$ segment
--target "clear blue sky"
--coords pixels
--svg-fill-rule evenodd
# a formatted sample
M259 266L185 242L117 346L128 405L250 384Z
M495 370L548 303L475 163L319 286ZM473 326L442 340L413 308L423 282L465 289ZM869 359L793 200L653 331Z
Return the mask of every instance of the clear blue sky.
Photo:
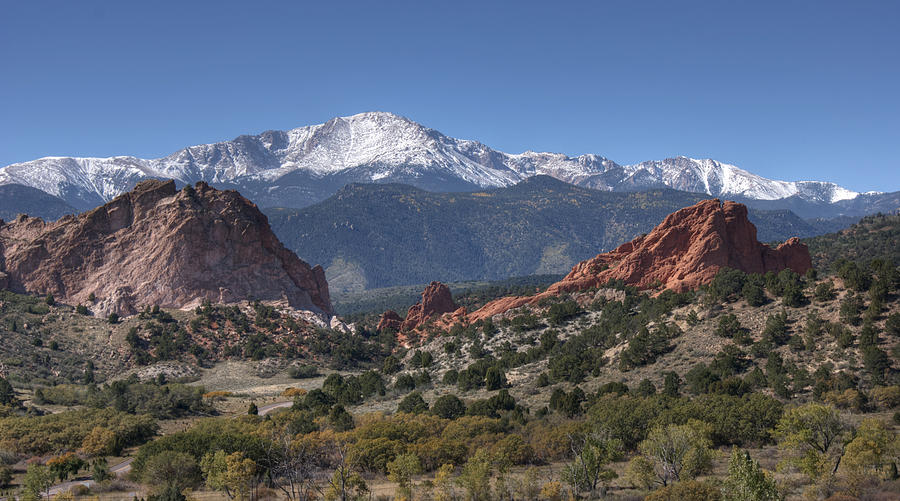
M336 116L374 110L392 111L456 137L476 139L503 151L518 152L529 149L570 154L599 153L623 164L681 155L717 158L771 178L832 180L855 190L899 190L900 178L900 1L651 2L623 1L570 2L372 2L181 2L4 1L0 6L0 165L51 155L159 157L188 145L231 139L240 134L319 123Z

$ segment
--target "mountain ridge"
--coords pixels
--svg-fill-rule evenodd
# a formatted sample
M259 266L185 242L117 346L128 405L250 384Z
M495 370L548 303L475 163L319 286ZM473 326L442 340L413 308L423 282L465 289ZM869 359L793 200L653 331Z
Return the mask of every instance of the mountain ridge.
M300 208L325 199L341 187L352 182L401 182L434 191L465 191L513 185L526 178L542 174L583 187L606 191L636 191L663 187L727 198L743 197L758 200L775 200L795 196L809 203L828 204L857 198L859 194L830 182L769 180L732 165L710 159L695 159L682 156L624 166L598 154L586 154L573 157L559 153L526 151L518 154L503 153L477 141L453 138L406 118L385 112L368 112L284 131L269 130L256 135L242 135L232 140L191 146L157 159L143 159L131 156L95 157L48 157L0 167L0 185L16 183L40 189L82 210L105 203L143 179L174 179L183 185L203 181L220 188L235 188L263 207L282 206Z
M350 184L325 201L303 209L266 209L274 233L305 261L322 263L331 289L337 293L375 288L440 281L493 280L537 274L566 273L577 262L613 248L653 228L665 215L706 198L702 195L671 190L626 193L604 192L574 186L547 176L535 176L510 187L463 193L435 193L402 184ZM806 222L789 211L764 211L751 208L750 215L763 241L784 240L792 236L808 236L836 229Z
M46 220L56 220L67 214L73 214L79 212L62 199L35 188L18 184L0 185L0 220L11 220L24 213L34 217L39 217Z

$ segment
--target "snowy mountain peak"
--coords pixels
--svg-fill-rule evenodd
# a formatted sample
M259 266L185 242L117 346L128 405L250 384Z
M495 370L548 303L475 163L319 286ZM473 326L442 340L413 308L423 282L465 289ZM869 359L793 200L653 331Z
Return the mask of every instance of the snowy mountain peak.
M624 167L631 179L639 180L636 184L664 186L684 191L704 193L719 197L741 197L762 200L774 200L794 196L810 201L832 203L837 201L855 198L859 194L829 182L795 182L767 179L730 164L724 163L711 159L697 159L681 156L657 161L649 161Z
M664 187L722 197L741 197L769 200L795 196L812 201L828 203L855 198L858 194L829 182L808 181L794 182L766 179L729 164L710 159L679 157L622 166L600 155L590 154L572 157L559 153L527 151L516 154L503 153L476 141L451 138L404 117L386 112L367 112L345 117L336 117L324 123L283 131L271 130L255 135L242 135L232 140L188 147L160 159L142 159L126 156L103 158L47 157L0 168L0 184L24 184L57 196L78 208L91 208L131 188L138 181L149 178L172 178L185 184L201 180L215 185L236 187L262 206L278 205L300 207L325 198L349 182L402 182L435 191L452 191L507 186L536 175L548 175L565 182L602 190L627 191Z

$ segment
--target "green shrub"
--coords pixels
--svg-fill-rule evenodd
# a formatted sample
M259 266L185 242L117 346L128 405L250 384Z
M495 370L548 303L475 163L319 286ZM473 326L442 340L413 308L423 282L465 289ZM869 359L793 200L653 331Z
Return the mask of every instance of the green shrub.
M747 279L747 275L743 271L729 268L724 266L717 273L710 283L708 287L713 300L718 301L731 301L736 296L741 293Z
M61 450L79 450L84 439L95 427L102 427L113 431L115 438L114 450L118 453L122 448L141 444L155 435L158 430L157 421L148 415L130 415L111 408L103 409L82 409L41 416L9 417L0 419L0 441L15 445L17 452L22 454L39 455Z
M398 412L402 412L416 414L422 413L428 411L428 405L419 392L414 392L407 395L398 405Z
M296 379L314 378L320 375L317 367L312 365L302 365L298 366L293 366L289 367L288 372L289 377Z
M559 325L582 312L581 307L574 301L568 301L561 303L557 303L550 306L547 313L547 320L553 325Z
M816 286L814 294L814 298L819 302L826 302L831 301L835 299L836 295L833 282L829 280L820 283Z
M432 404L431 413L445 419L455 419L466 414L466 406L459 398L452 394L448 394L440 397Z

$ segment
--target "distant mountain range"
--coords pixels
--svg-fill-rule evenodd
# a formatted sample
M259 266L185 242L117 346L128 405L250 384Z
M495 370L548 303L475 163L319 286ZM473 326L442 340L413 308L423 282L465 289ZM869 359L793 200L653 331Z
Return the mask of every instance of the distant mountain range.
M436 193L400 184L352 184L325 201L303 209L266 209L272 228L285 245L307 261L325 265L329 287L336 295L366 289L440 281L495 280L515 276L568 272L575 263L612 248L650 230L668 214L709 196L666 189L638 192L616 193L577 187L546 176L535 176L510 187L467 193ZM766 241L821 234L850 223L823 221L806 221L787 210L770 211L751 209L749 218L757 225L759 240Z
M333 119L323 124L282 131L267 131L255 136L245 135L230 141L189 147L162 158L144 159L127 156L104 158L50 157L0 167L0 185L16 184L35 188L56 197L76 209L85 210L101 204L132 188L138 181L150 178L175 179L180 185L203 180L218 188L234 188L262 207L303 207L324 200L348 183L401 183L436 192L459 192L510 186L535 175L546 175L581 187L618 192L668 188L732 199L770 201L773 208L787 208L786 204L803 206L805 217L833 217L841 215L863 215L886 196L878 192L862 195L829 182L770 180L717 160L679 157L624 166L594 154L571 157L562 154L530 152L510 154L497 151L479 142L452 138L402 117L388 113L374 112Z

